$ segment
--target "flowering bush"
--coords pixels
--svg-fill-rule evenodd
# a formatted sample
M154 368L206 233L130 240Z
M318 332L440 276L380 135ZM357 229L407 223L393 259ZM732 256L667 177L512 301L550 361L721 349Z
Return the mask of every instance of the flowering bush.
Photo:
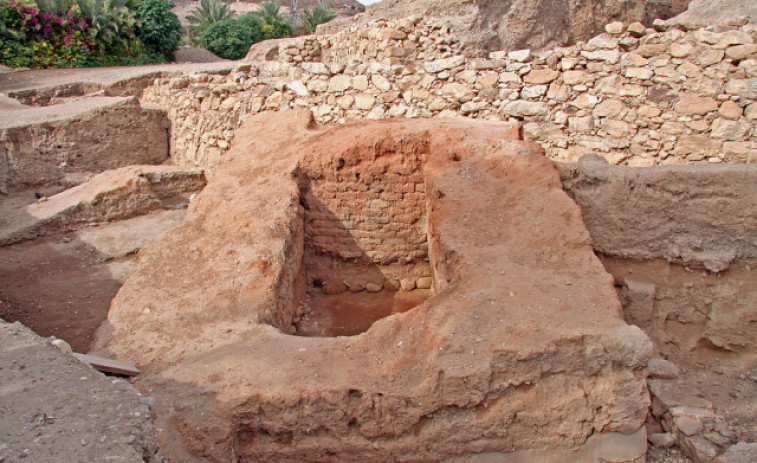
M98 1L80 1L68 11L54 14L20 4L15 0L0 0L0 63L13 67L26 67L37 68L143 64L166 61L178 44L181 30L177 20L163 33L144 34L143 28L148 22L123 5L124 1L105 4ZM175 18L163 0L133 0L139 12L156 10L166 11ZM143 2L153 8L145 10Z
M78 18L69 12L62 16L45 13L31 7L24 6L14 1L10 1L0 5L0 17L4 24L6 32L2 39L0 59L4 64L11 66L44 67L66 67L83 66L89 64L97 45L88 32L88 24L82 19Z

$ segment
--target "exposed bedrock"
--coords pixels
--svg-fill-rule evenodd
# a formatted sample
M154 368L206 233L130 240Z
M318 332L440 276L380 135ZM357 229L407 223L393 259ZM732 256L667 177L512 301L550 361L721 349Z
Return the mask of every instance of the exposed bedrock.
M456 37L470 54L501 49L535 48L539 49L572 44L579 40L589 39L601 31L605 24L617 20L628 22L641 21L651 25L655 18L668 18L685 10L689 0L674 0L670 2L662 2L639 0L591 0L587 1L565 0L469 0L428 0L420 1L398 0L385 0L367 8L367 13L352 18L335 21L319 27L319 33L327 33L359 23L377 19L393 19L414 16L430 18L441 25L451 25L456 31Z
M642 426L647 415L646 364L653 348L642 330L624 323L612 279L594 253L578 207L563 191L558 172L536 144L518 141L518 127L500 123L435 120L397 120L355 123L332 129L316 127L309 112L285 112L250 117L237 132L229 160L219 165L201 194L190 205L186 221L142 250L140 267L115 298L99 342L120 359L135 362L144 370L137 387L157 397L158 418L169 439L180 437L187 449L173 451L187 462L187 451L206 461L474 461L495 456L507 462L552 458L556 461L643 461L646 448ZM430 274L432 295L413 309L377 320L366 332L355 336L293 337L307 312L308 297L324 291L326 278L349 277L357 266L384 279L380 293L404 293L389 281L422 268ZM390 225L409 222L398 231Z

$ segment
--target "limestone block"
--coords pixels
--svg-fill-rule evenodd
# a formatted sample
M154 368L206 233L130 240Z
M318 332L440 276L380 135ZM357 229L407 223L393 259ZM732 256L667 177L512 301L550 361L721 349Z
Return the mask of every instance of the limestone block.
M701 115L718 109L718 104L716 100L710 97L706 97L689 94L685 94L675 105L675 109L678 113L686 115Z
M369 82L367 76L363 75L359 75L351 78L351 86L356 90L360 91L364 91L368 89Z
M586 71L576 70L569 70L562 73L562 79L565 84L570 85L577 85L585 83L587 76Z
M530 99L535 99L545 95L548 89L547 85L528 85L523 87L521 91L521 98Z
M605 25L605 31L610 34L617 35L622 34L625 30L625 26L623 22L619 21L615 21Z
M468 86L462 84L456 83L451 83L444 85L441 89L442 94L450 97L461 103L469 101L473 99L474 95L473 89Z
M725 53L727 57L735 61L740 61L757 55L757 44L746 44L742 45L737 45L729 47L726 49Z
M620 52L617 50L610 50L588 51L583 50L580 55L590 60L601 61L607 62L609 64L617 64L620 59Z
M350 76L344 75L336 75L329 80L328 87L328 92L343 92L350 88L352 80Z
M358 109L365 110L370 110L374 105L376 100L375 96L370 94L364 93L358 93L355 97L355 105Z
M725 86L725 92L729 94L744 98L753 99L757 99L757 78L750 79L734 79L727 82Z
M515 100L507 103L503 109L503 113L517 117L532 116L547 115L549 112L549 107L546 103L540 102L533 102L522 100Z
M529 61L531 57L531 49L523 49L521 50L517 50L511 51L507 53L507 58L511 60L516 62L523 63Z
M752 130L752 125L748 123L729 120L722 118L718 118L713 122L711 132L712 137L732 141L736 141L746 139Z
M692 45L685 43L672 42L670 46L670 55L675 58L686 58L691 54L694 49Z
M426 72L433 73L438 73L442 71L452 69L460 66L465 63L465 56L458 55L447 58L440 59L428 62L423 63Z
M560 76L560 72L549 69L540 69L536 70L531 70L524 78L524 82L528 84L546 84L552 82Z
M390 90L392 87L392 85L387 78L380 74L374 74L371 78L371 83L378 89L385 92Z
M622 100L613 98L609 98L599 103L594 109L592 114L596 117L606 117L615 118L621 115L627 108L626 104Z
M719 108L718 112L723 118L736 120L743 115L743 109L735 102L730 100L723 103Z

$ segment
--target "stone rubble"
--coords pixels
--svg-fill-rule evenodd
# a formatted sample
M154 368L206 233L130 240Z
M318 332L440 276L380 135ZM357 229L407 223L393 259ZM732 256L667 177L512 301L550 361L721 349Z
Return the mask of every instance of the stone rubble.
M253 62L240 65L228 75L200 74L156 80L144 93L142 103L165 108L172 123L172 156L179 164L215 166L228 149L235 130L246 117L263 111L310 108L320 124L337 124L360 119L457 117L524 122L524 138L539 142L552 160L573 161L586 152L595 152L613 164L636 166L696 163L747 163L757 159L757 26L748 24L695 29L657 21L657 31L639 25L608 24L607 32L585 42L536 54L528 50L491 52L488 57L464 57L448 35L419 19L396 21L379 21L330 36L307 36L282 44L278 61Z
M754 461L757 454L757 444L736 443L736 436L725 418L714 411L712 403L707 400L692 393L688 384L678 378L678 366L664 359L655 358L648 361L648 374L650 378L658 378L648 380L652 401L651 414L661 422L664 433L655 433L648 436L649 443L660 448L669 448L675 445L681 449L682 453L696 463L737 463ZM658 379L666 375L668 379Z

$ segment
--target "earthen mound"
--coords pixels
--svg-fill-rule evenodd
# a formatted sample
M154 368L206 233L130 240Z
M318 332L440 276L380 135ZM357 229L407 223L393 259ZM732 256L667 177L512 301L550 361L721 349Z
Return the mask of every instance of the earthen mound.
M314 126L309 112L285 112L250 117L238 131L230 160L220 165L188 212L187 221L143 250L139 269L114 299L109 317L109 350L120 358L138 363L145 372L138 387L158 396L160 425L180 436L191 452L213 461L470 461L474 458L497 458L501 461L640 461L646 449L643 425L648 409L644 369L652 347L640 329L624 324L612 280L594 254L578 207L562 190L559 175L537 144L518 141L518 126L482 122L398 120L349 124L325 131ZM314 314L325 312L330 323L340 320L339 305L327 297L369 297L389 301L425 288L431 295L413 308L394 308L359 335L334 337L324 330L315 337L295 336ZM368 317L357 307L349 316Z

